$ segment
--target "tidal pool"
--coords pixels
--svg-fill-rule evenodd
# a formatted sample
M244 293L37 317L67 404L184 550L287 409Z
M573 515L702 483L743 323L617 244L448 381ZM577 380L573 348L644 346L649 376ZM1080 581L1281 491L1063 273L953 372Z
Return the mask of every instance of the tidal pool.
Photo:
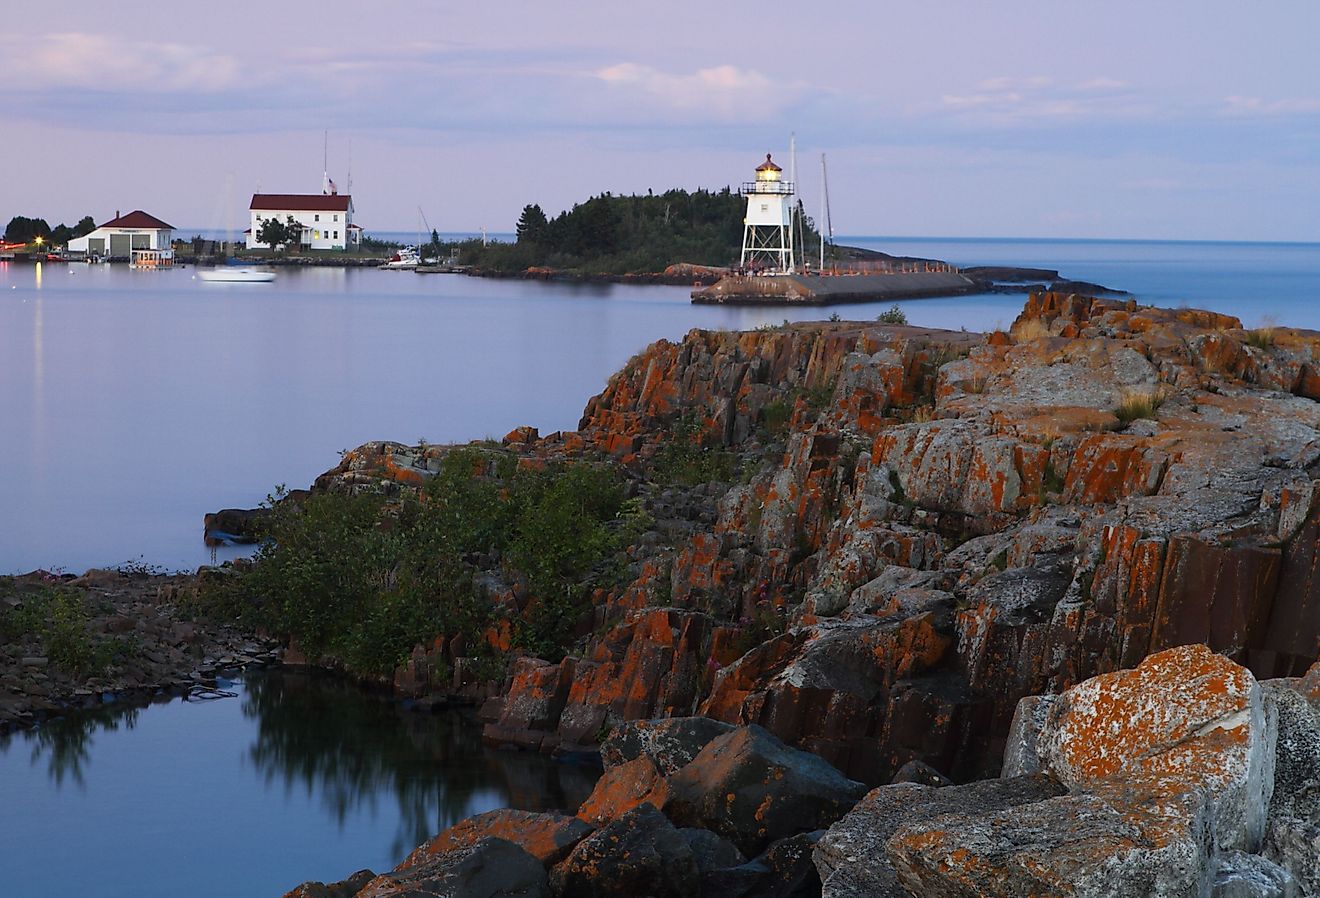
M461 818L496 808L575 809L592 788L599 771L527 754L489 751L481 745L479 723L466 712L412 713L334 678L270 671L225 686L235 697L193 702L176 699L135 707L110 704L0 739L0 894L17 898L47 898L54 895L148 896L278 896L304 880L335 881L365 866L383 873L416 845Z

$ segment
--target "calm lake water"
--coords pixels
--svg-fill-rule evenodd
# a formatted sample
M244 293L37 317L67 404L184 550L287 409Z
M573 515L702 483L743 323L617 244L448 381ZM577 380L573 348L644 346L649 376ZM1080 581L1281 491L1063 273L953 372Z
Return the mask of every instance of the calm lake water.
M198 702L172 701L143 708L108 706L0 740L0 894L14 898L85 895L101 898L276 897L304 880L334 881L364 867L383 873L401 860L413 847L459 819L496 808L575 809L590 792L597 774L590 769L554 763L538 755L483 750L476 721L456 714L411 714L330 679L272 672L226 687L238 697Z
M747 328L778 321L826 318L833 309L729 308L690 305L687 288L567 285L356 269L287 269L270 285L209 284L195 280L193 268L141 273L122 266L0 264L0 425L6 468L0 476L0 574L43 568L73 571L132 562L186 570L212 559L201 541L201 517L209 510L257 505L278 483L300 488L338 461L338 451L375 439L442 442L497 437L524 423L546 432L575 427L585 402L632 355L657 338L679 339L691 327ZM1064 275L1133 291L1145 300L1168 305L1187 303L1237 314L1253 327L1262 320L1320 328L1320 245L840 238L844 242L964 264L1021 264L1060 268ZM1025 297L996 295L902 302L914 324L981 329L1012 323ZM839 306L844 317L873 318L885 305Z

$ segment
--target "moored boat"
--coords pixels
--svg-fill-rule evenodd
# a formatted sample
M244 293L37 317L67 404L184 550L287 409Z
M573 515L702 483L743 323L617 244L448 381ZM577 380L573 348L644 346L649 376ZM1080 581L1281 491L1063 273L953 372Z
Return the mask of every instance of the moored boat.
M405 246L400 249L386 262L379 267L383 269L392 270L401 269L416 269L421 262L420 254L416 246Z
M273 281L276 277L276 272L269 269L247 266L220 266L215 268L198 271L196 277L204 281L211 282L262 283Z

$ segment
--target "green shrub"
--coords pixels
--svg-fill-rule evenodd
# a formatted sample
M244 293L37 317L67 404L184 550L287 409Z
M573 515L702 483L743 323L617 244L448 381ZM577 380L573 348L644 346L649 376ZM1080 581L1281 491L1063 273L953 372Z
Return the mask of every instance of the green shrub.
M761 425L770 436L779 436L785 433L792 414L792 404L784 399L776 399L766 404L761 410Z
M738 471L738 458L726 449L705 445L707 432L694 412L680 417L673 426L671 436L659 449L653 459L652 476L661 483L668 485L692 486L712 482L731 482L736 479Z
M908 321L905 313L899 305L895 304L884 312L877 316L876 320L881 323L900 325L906 325Z
M263 541L250 566L206 586L202 600L205 608L246 625L295 636L310 656L329 655L359 673L388 674L417 644L427 644L439 636L463 635L475 647L492 613L474 585L478 572L502 563L508 579L525 581L535 601L514 630L521 646L550 657L565 652L595 573L619 547L613 523L622 506L622 482L614 469L578 464L555 466L542 471L518 470L511 456L479 448L452 449L418 495L389 506L381 496L316 493L298 505L273 495Z

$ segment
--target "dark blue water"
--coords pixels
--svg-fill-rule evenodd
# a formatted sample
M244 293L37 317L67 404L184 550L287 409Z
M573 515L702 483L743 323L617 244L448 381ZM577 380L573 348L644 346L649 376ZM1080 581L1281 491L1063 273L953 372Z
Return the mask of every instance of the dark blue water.
M691 327L738 328L828 316L835 309L729 308L690 305L687 288L552 284L354 269L285 269L271 285L207 284L194 279L192 269L142 273L118 266L0 264L0 441L5 467L0 477L0 573L44 568L74 571L132 561L187 570L211 559L201 540L201 516L220 507L257 505L277 483L302 487L338 461L338 451L375 439L442 442L497 437L524 423L549 431L575 427L584 404L628 358L657 338L679 339ZM1320 329L1320 245L881 238L843 238L891 253L942 258L961 264L1009 264L1056 267L1066 276L1134 291L1143 302L1202 306L1239 315L1249 327L1263 320ZM901 302L913 324L978 330L1011 324L1025 297L996 295ZM844 317L873 318L883 305L839 306Z
M463 817L500 807L576 809L595 783L590 769L557 764L537 755L484 751L476 723L455 713L431 715L406 713L333 680L275 673L230 687L239 697L205 702L173 701L144 708L108 707L0 739L0 895L15 898L86 895L101 898L220 898L278 896L304 880L334 881L366 866L380 873L391 868L416 845Z

